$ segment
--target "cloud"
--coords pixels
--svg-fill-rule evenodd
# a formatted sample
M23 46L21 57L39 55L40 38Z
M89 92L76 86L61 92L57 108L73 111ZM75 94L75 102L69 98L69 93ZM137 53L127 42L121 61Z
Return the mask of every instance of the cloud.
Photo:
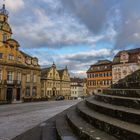
M74 45L85 44L94 44L105 37L107 35L102 34L96 35L91 32L81 21L77 20L77 18L74 14L70 14L67 10L66 12L61 2L54 0L43 0L42 3L44 2L47 6L47 8L40 6L38 3L28 9L27 7L25 12L24 10L24 13L25 16L21 17L21 20L17 19L12 21L13 32L15 33L15 37L20 41L22 46L25 47L38 48L46 46L47 47L52 47L56 48L60 47L67 46L74 44ZM31 4L34 1L30 0L27 4ZM30 15L29 16L26 12L30 13ZM18 16L21 15L20 13Z
M92 50L89 52L90 51L86 52L81 52L67 55L63 55L62 58L65 59L63 58L70 60L71 61L86 63L90 61L91 62L95 60L95 61L99 59L104 59L110 56L111 52L111 50L107 49L102 49L98 50Z
M47 47L52 47L56 48L76 44L74 45L81 44L96 44L96 43L104 40L112 43L112 49L115 45L115 48L125 48L130 45L140 45L140 34L139 36L140 29L139 25L140 18L139 14L140 10L138 5L140 4L139 0L136 0L135 2L128 0L81 0L59 0L61 1L55 0L42 0L34 2L34 0L27 0L29 1L21 0L7 0L6 3L7 8L11 10L11 14L15 18L10 20L12 24L13 30L15 36L21 43L22 47L31 47L38 48L46 46ZM20 12L12 13L15 11L19 11ZM28 30L28 36L26 35Z
M63 6L75 15L77 16L77 20L78 18L92 33L96 35L103 34L105 33L103 40L107 40L112 42L112 49L115 45L115 49L120 48L124 49L129 47L130 45L134 47L139 46L140 44L140 8L139 10L140 1L138 0L135 1L127 0L82 0L84 1L78 0L70 0L72 1L66 0L61 0L63 4ZM103 39L99 40L100 41Z
M84 1L78 0L61 0L63 4L64 8L65 7L71 12L78 17L79 20L86 25L89 30L96 34L97 33L101 32L104 25L106 21L108 13L112 7L113 4L115 4L115 1L113 0L82 0Z
M76 52L72 54L70 53L66 54L62 54L52 53L41 51L41 50L36 52L38 58L39 58L41 66L46 67L48 67L52 65L53 61L55 62L58 67L59 68L63 68L67 65L69 69L70 73L72 73L72 77L74 75L83 76L81 77L86 76L86 71L88 70L89 66L97 62L98 60L109 59L111 60L113 55L114 55L114 51L113 53L110 49L101 49L97 50L87 51ZM33 49L32 52L33 53L35 53Z
M140 7L139 9L140 2L139 0L135 0L135 2L131 0L78 0L42 0L38 1L32 0L7 0L6 3L7 9L11 10L10 11L10 23L12 27L14 35L13 37L18 40L21 45L21 47L28 51L29 53L33 51L32 55L37 55L40 59L40 65L50 65L54 61L61 67L64 65L68 65L72 73L81 73L87 70L90 64L94 63L99 59L104 59L113 57L114 52L117 50L125 49L131 46L133 48L140 45ZM77 50L78 46L85 46L86 49L82 50ZM68 47L76 51L68 54ZM66 49L61 54L62 48ZM109 48L106 44L110 44ZM60 52L56 54L56 50ZM112 54L111 49L113 52Z
M14 12L15 12L21 9L25 6L24 4L24 0L7 0L6 2L5 0L6 7L10 10ZM2 2L1 1L1 3L2 3Z
M122 49L126 48L131 45L134 47L135 46L139 46L140 44L140 16L139 12L140 14L140 10L139 8L140 2L139 0L135 0L135 2L128 0L130 1L126 0L125 0L121 2L121 8L120 8L122 15L122 21L121 30L116 39L116 45L115 43L116 48L120 48Z

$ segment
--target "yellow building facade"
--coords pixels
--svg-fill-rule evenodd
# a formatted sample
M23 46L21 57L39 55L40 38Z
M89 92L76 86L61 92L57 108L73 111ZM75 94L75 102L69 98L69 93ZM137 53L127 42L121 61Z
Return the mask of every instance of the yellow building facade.
M48 97L49 99L54 98L60 95L62 95L66 98L64 99L70 99L70 76L68 72L68 69L66 68L61 70L57 70L56 66L54 63L51 67L42 69L41 76L41 96L44 98Z
M5 8L4 4L1 10L0 8L0 102L5 101L11 102L22 101L23 98L40 98L40 79L41 71L40 67L38 63L38 59L36 57L32 57L29 55L19 50L20 46L19 44L16 40L12 39L12 31L10 26L8 22L8 12Z

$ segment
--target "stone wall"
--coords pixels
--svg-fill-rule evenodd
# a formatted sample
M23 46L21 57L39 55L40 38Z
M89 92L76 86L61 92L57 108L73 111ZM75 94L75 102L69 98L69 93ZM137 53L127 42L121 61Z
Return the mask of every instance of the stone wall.
M130 75L129 75L123 79L119 80L118 83L112 85L111 88L113 88L117 89L115 88L120 89L140 89L140 70L138 70L136 71Z

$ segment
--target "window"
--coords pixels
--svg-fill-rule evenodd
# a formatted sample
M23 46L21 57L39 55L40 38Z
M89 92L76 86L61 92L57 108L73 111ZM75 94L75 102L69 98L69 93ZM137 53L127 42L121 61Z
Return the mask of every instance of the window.
M36 88L35 86L32 91L32 96L36 96L37 95Z
M15 47L12 45L10 45L10 48L13 49Z
M100 85L102 85L102 83L104 82L100 81Z
M8 59L10 60L14 60L14 58L13 54L9 54Z
M28 86L26 89L26 96L29 97L30 95L30 88Z
M7 79L10 83L11 81L12 83L13 79L14 76L12 71L8 71L7 75Z
M107 66L105 66L105 69L107 69Z
M27 74L26 81L26 82L30 82L30 78L31 78L30 74Z
M35 74L33 77L33 82L36 83L37 81L37 76Z
M2 70L0 70L0 80L2 80Z
M37 81L40 82L41 78L39 75Z
M3 42L6 42L7 38L7 35L5 34L3 34Z
M3 57L3 53L0 53L0 59L4 58Z
M50 73L50 77L52 77L52 73Z
M107 72L106 74L108 78L109 74L109 73Z
M6 20L6 17L3 18L5 23Z
M104 85L104 79L102 82L102 85Z
M21 73L19 71L17 74L17 81L21 81Z

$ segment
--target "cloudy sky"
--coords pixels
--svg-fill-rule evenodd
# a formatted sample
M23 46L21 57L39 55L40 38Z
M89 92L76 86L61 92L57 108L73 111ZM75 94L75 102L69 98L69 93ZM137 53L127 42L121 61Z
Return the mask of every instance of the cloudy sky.
M104 59L108 59L112 60L112 58L117 51L124 49L136 48L139 47L140 41L140 0L6 0L6 9L10 12L9 17L9 21L11 25L13 32L13 38L19 41L22 50L31 55L38 57L41 65L43 66L47 66L51 65L54 61L59 68L63 68L66 64L70 70L70 72L75 74L78 76L85 76L85 72L89 67L90 65L94 63L98 60Z

